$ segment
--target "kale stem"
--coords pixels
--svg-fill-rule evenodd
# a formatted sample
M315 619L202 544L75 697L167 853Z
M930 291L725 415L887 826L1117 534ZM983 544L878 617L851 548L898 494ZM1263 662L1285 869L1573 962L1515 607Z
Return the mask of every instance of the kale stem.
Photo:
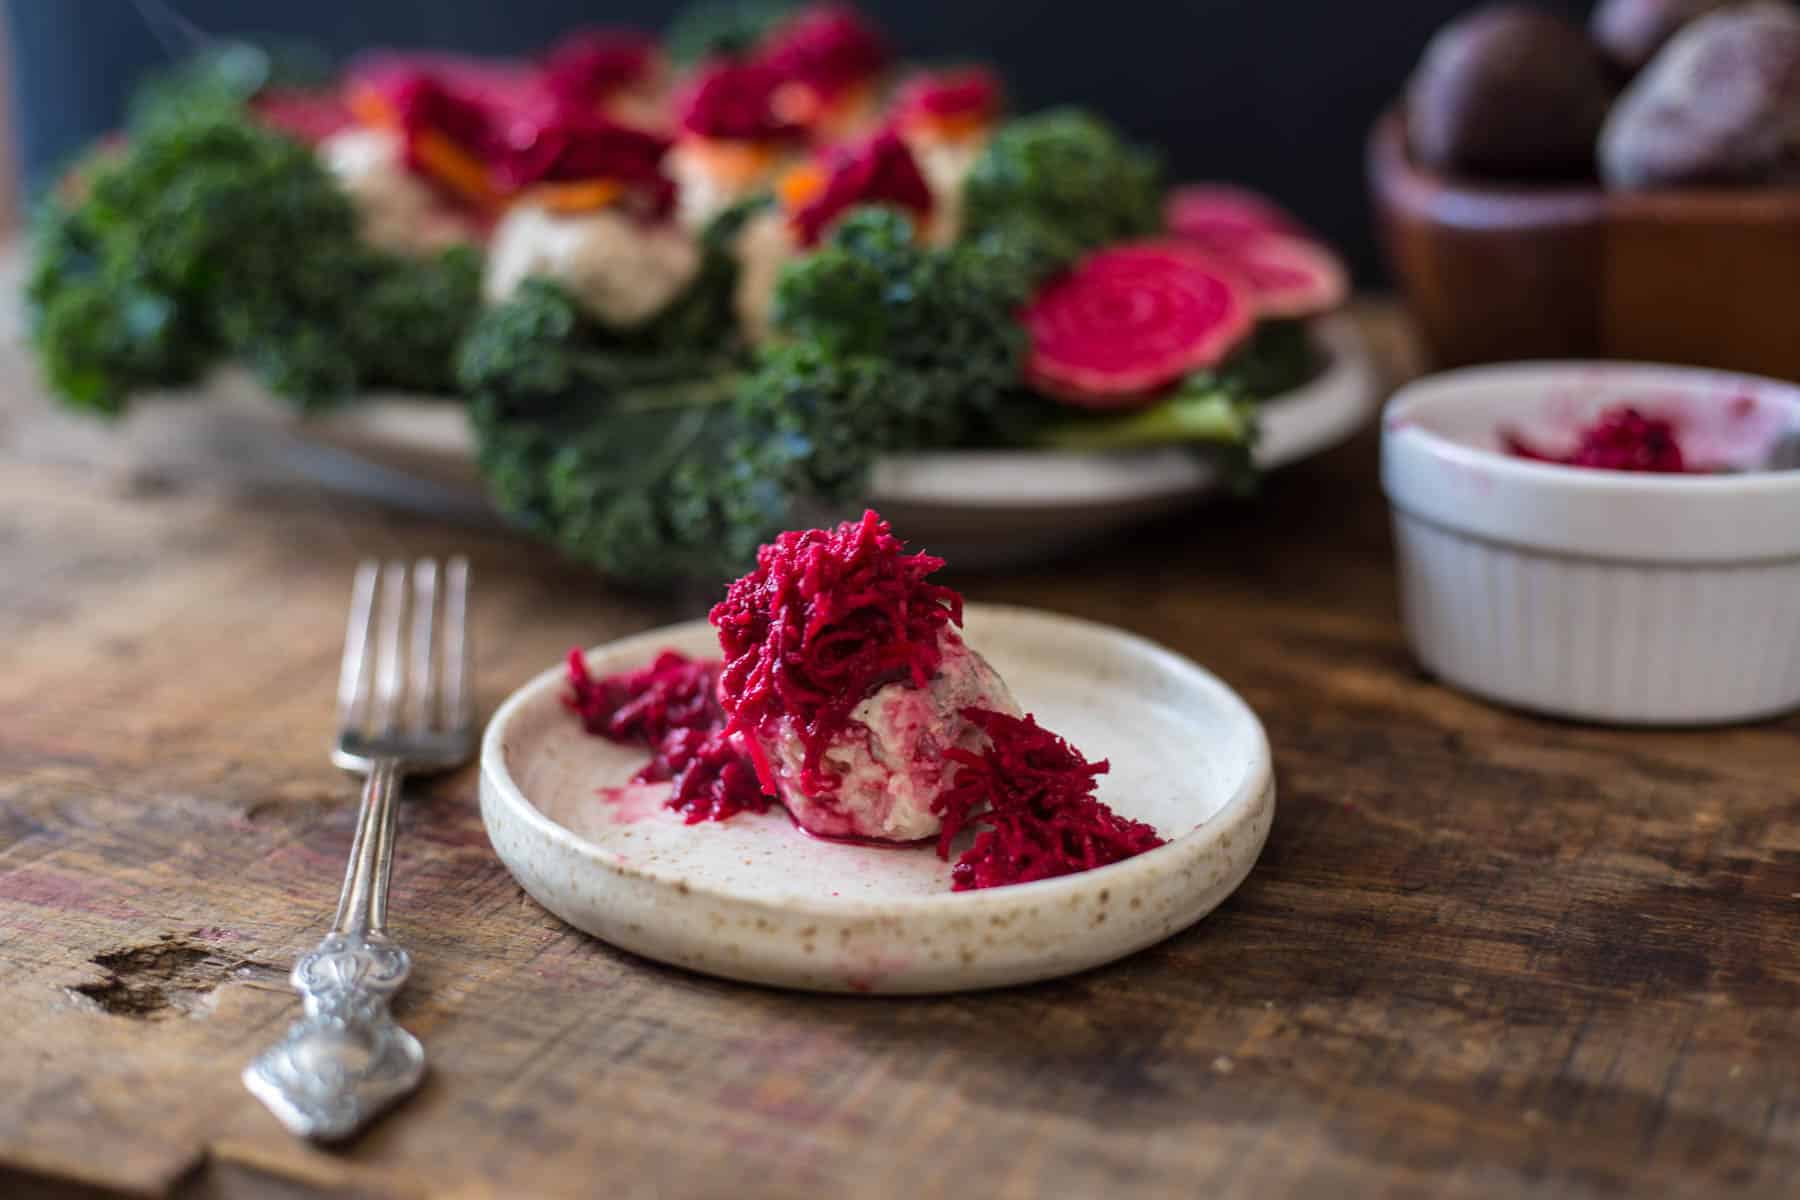
M669 383L634 389L614 399L612 405L614 411L625 413L642 413L674 409L719 407L730 402L743 378L741 374L734 372L725 375L677 380Z

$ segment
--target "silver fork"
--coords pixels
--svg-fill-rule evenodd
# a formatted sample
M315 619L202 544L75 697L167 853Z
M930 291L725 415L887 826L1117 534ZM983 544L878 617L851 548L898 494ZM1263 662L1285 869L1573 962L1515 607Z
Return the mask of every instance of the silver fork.
M447 563L440 611L438 566L434 561L361 563L355 576L338 692L339 731L331 758L337 766L366 777L348 866L332 929L316 948L297 961L289 980L303 998L304 1016L244 1070L243 1082L293 1133L323 1141L344 1138L418 1086L426 1059L420 1042L391 1019L389 1003L410 972L410 955L385 935L387 903L402 779L405 775L445 770L466 762L473 745L472 709L467 682L467 561L458 556Z

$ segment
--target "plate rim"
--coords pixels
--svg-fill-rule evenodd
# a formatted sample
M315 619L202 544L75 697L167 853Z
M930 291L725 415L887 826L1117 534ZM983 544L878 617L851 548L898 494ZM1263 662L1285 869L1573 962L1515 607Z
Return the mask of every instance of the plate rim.
M1193 455L1194 445L1170 444L1106 450L1063 450L1028 447L922 450L880 458L870 487L872 503L918 505L972 512L1024 508L1050 513L1205 495L1217 489L1218 473L1211 462ZM1318 429L1278 445L1261 438L1252 452L1258 470L1267 472L1293 465L1342 445L1370 422L1379 407L1383 390L1380 368L1366 335L1347 312L1333 312L1311 319L1312 331L1327 350L1326 368L1308 382L1263 400L1258 407L1263 415L1332 411ZM1153 483L1130 489L1109 487L1068 500L1066 484L1056 495L1007 492L954 494L905 478L910 472L923 470L930 479L938 473L995 469L1065 471L1073 464L1142 473L1152 466Z
M965 611L987 619L1008 618L1072 627L1125 643L1162 664L1189 675L1249 726L1254 749L1242 783L1203 823L1159 847L1124 861L1070 875L995 888L876 899L853 897L822 898L805 896L751 897L698 880L685 879L685 893L752 911L844 921L950 914L978 918L1031 901L1051 902L1088 889L1097 875L1128 885L1133 875L1149 875L1178 859L1200 856L1216 842L1219 831L1267 804L1271 826L1275 801L1272 753L1266 729L1250 704L1220 678L1190 658L1141 635L1101 622L1027 606L973 603ZM608 859L604 850L550 817L529 800L505 763L505 736L512 720L545 690L557 685L567 667L556 665L539 672L511 693L495 710L481 736L479 777L512 816L604 873L635 883L676 890L677 882ZM680 631L694 632L704 618L655 628L583 649L584 654L652 646ZM1230 891L1240 885L1262 853L1259 847ZM485 801L482 806L484 830L489 820Z
M1123 504L1162 503L1210 494L1218 483L1210 463L1178 444L1104 451L1049 450L1027 447L928 450L881 456L870 481L870 500L879 504L919 506L974 515L1022 508L1041 514L1093 511ZM492 502L476 468L472 430L453 396L387 391L370 392L340 410L307 415L282 404L235 363L220 367L185 393L217 402L221 411L277 429L289 440L316 449L327 449L419 479L433 480L485 505ZM1312 318L1312 327L1329 354L1325 371L1307 383L1262 401L1265 420L1329 411L1327 417L1288 444L1272 446L1266 435L1255 452L1259 469L1273 471L1319 455L1345 442L1373 419L1384 389L1381 368L1367 333L1348 311ZM1088 468L1114 473L1110 482L1070 498L1066 479L1052 493L1022 496L1015 489L985 496L953 493L905 477L919 470L931 476L996 466L1024 475ZM1136 486L1121 489L1116 479L1136 474ZM1146 463L1158 466L1148 487L1144 483Z

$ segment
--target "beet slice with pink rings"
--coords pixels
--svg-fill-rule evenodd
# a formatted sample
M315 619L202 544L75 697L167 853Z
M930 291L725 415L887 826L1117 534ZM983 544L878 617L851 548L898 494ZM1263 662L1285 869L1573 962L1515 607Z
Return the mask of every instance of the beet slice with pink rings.
M1306 232L1299 222L1272 201L1255 192L1231 184L1203 183L1173 188L1165 201L1164 220L1168 232L1180 238L1219 248L1230 248L1247 240L1271 234L1304 236Z
M1298 221L1271 200L1247 189L1225 184L1195 184L1173 189L1165 205L1165 224L1170 234L1213 255L1248 287L1258 317L1273 319L1292 319L1317 315L1342 305L1350 290L1347 272L1335 254L1312 238Z
M1257 317L1269 319L1297 319L1321 314L1343 305L1350 291L1347 271L1334 253L1308 238L1271 234L1248 239L1231 250L1218 252L1224 266L1247 286Z
M1176 241L1150 241L1116 246L1092 254L1042 288L1021 316L1032 342L1026 370L1033 386L1080 407L1131 408L1151 401L1155 393L1190 372L1215 365L1241 344L1255 320L1247 288L1207 253Z

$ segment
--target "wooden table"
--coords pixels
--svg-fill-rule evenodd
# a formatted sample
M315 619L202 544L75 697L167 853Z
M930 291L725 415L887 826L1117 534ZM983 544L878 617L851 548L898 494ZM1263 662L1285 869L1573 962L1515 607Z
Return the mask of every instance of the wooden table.
M192 429L167 412L106 432L48 412L11 351L0 377L0 1195L233 1195L1085 1197L1171 1196L1792 1195L1800 1182L1800 721L1698 733L1630 733L1550 723L1491 709L1420 678L1402 644L1373 436L1270 481L1254 504L1213 506L1068 569L957 579L973 599L1032 604L1120 624L1194 656L1239 688L1267 721L1280 777L1280 810L1263 859L1241 891L1201 925L1121 964L1062 982L985 995L908 1001L791 995L719 982L646 963L566 929L522 894L490 851L478 819L472 770L417 790L407 805L394 886L395 933L417 958L399 1013L428 1045L433 1068L419 1096L342 1153L292 1142L238 1084L240 1066L295 1014L284 971L328 922L352 825L354 789L323 756L348 577L358 556L468 551L476 567L479 684L490 703L564 651L688 615L696 607L619 595L526 540L374 508L310 486L259 480L235 457L184 448Z

